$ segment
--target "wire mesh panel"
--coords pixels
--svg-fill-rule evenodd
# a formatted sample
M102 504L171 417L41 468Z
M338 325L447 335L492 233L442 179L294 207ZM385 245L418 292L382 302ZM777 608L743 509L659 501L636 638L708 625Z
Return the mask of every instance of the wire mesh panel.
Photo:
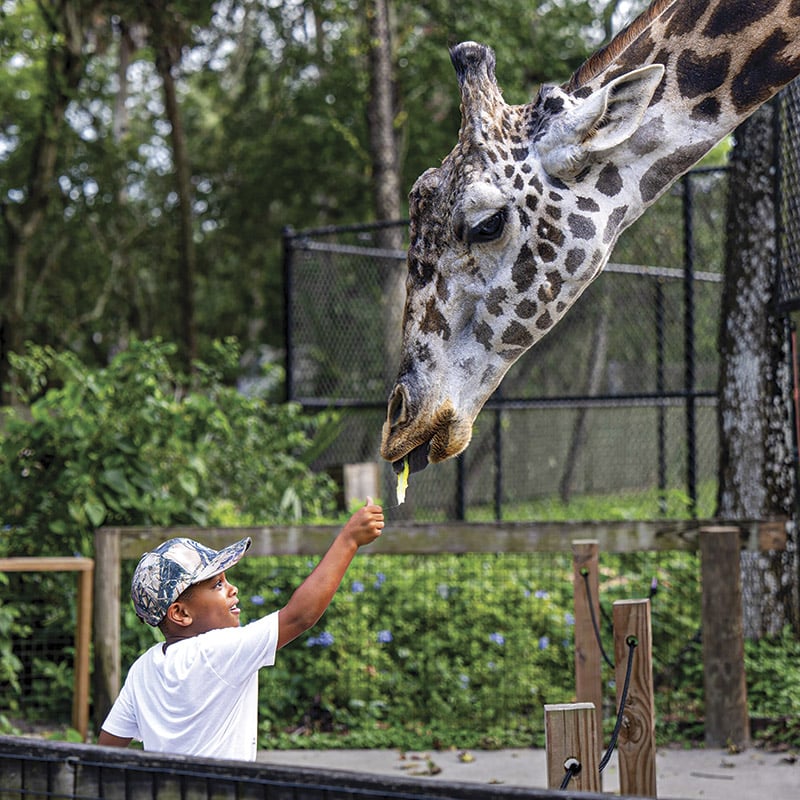
M640 497L624 514L696 516L700 499L713 504L717 448L714 416L718 368L717 346L724 252L723 231L727 184L725 169L704 169L688 174L619 239L610 263L554 330L518 360L477 419L471 445L460 458L412 475L406 506L394 512L408 519L477 519L486 517L548 519L563 513L559 508L582 497L621 493ZM380 247L382 228L371 227L292 234L287 241L287 284L290 288L289 371L290 397L309 407L342 408L341 433L316 465L321 468L354 461L381 462L379 451L386 399L396 372L406 269L403 250ZM383 463L383 502L393 501L395 479L390 466ZM397 223L395 234L405 233L405 223Z
M778 96L780 138L779 155L779 194L780 198L779 219L779 275L778 306L785 311L800 309L800 152L797 147L795 133L800 125L800 82L794 80Z

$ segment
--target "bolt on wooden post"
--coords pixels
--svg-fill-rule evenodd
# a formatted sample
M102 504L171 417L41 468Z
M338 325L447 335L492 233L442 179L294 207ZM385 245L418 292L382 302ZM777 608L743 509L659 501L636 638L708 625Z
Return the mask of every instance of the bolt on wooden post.
M544 707L545 717L546 751L548 788L559 789L565 776L568 763L574 759L580 765L580 769L571 779L567 788L572 791L601 791L598 750L595 723L595 706L591 703L575 703L573 704L549 704Z

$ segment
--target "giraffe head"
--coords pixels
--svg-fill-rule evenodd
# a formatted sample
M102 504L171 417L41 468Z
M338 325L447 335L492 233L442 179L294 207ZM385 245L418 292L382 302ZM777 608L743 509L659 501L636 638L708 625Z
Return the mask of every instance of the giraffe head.
M655 63L615 76L598 88L573 90L545 85L532 103L519 106L505 104L496 81L494 53L486 47L469 41L450 51L461 89L462 121L458 143L438 168L428 170L416 182L410 193L410 239L401 360L398 377L390 396L380 451L399 471L407 458L412 472L461 453L469 444L474 419L512 364L556 324L603 267L620 232L640 213L623 178L633 155L655 150L656 127L643 130L642 119L662 79L664 67Z

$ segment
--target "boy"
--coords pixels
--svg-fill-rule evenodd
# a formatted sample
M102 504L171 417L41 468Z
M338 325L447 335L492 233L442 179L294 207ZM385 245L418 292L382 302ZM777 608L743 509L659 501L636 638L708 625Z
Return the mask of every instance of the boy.
M131 594L136 613L144 622L160 628L166 640L150 648L133 663L119 695L101 728L97 744L125 747L135 738L142 741L145 750L227 759L256 760L258 688L258 669L275 663L276 651L313 626L327 609L359 547L375 541L385 525L382 509L367 497L367 504L352 515L314 570L294 592L285 607L240 628L237 588L226 579L226 571L240 560L252 541L247 537L216 552L190 539L171 539L142 557L133 577Z

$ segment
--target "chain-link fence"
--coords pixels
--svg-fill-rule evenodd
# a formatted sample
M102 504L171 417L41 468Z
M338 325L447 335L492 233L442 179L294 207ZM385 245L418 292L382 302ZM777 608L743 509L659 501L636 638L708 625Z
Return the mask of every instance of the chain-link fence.
M566 505L590 500L593 514L686 517L713 513L717 457L716 394L718 359L716 346L721 292L726 189L724 168L690 172L621 238L604 273L586 292L556 329L517 362L477 419L472 444L462 456L413 476L403 513L413 518L500 519L524 514L529 519L558 518ZM287 232L288 395L307 407L342 408L341 433L317 466L380 461L379 447L386 400L397 370L391 342L400 340L399 318L394 311L404 301L405 251L380 248L387 225ZM383 465L382 497L393 500L395 478L389 465ZM614 495L614 505L603 511L603 497Z
M800 215L800 151L796 143L796 133L800 124L800 82L794 80L781 92L776 101L779 112L775 115L776 128L775 135L778 142L778 168L776 172L776 193L778 197L778 235L777 239L779 272L778 306L781 311L787 312L800 309Z

